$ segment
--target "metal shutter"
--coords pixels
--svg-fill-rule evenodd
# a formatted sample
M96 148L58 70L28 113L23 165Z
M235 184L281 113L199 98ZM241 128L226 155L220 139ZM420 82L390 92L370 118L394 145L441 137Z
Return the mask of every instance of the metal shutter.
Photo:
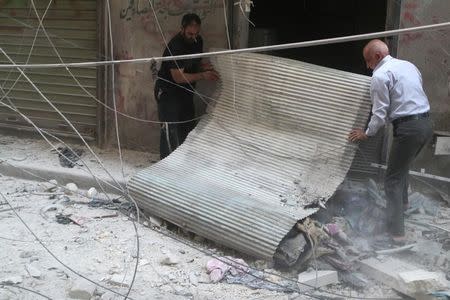
M64 62L72 62L93 61L97 59L97 5L95 0L53 0L43 22L45 28L52 41L62 58ZM0 8L0 47L17 63L26 63L29 54L31 53L28 63L61 63L42 29L38 32L33 49L32 45L39 22L29 0L8 0ZM32 81L55 106L64 114L85 137L95 138L97 109L97 102L84 91L64 68L54 68L50 69L30 69L25 71ZM39 126L56 133L76 135L73 131L57 112L42 98L25 78L21 77L14 86L14 82L20 74L17 70L7 69L0 69L0 92L1 98L10 90L8 97L2 100L6 103L12 103L23 113ZM96 96L97 90L97 73L96 68L71 68L72 72L79 81L92 95ZM20 115L1 105L0 104L0 127L15 128L32 128ZM33 0L41 19L49 3L49 0ZM0 63L10 63L4 55L0 53Z

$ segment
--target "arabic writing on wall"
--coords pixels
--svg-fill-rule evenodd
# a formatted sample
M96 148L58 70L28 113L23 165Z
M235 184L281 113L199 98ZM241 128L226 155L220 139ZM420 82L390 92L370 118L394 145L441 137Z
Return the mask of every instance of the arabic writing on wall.
M198 14L201 19L203 19L208 15L215 12L217 0L150 0L157 14L165 19L172 16L179 16L191 10ZM151 7L147 0L143 3L139 0L128 0L128 4L125 8L121 9L120 18L128 21L132 19L133 17L143 15L151 12Z

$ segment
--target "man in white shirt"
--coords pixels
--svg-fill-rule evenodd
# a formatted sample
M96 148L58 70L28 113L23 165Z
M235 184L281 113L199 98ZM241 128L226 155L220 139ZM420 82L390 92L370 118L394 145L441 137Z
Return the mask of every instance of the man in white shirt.
M388 226L394 242L404 242L405 236L403 211L408 205L408 178L410 166L419 153L431 138L432 130L429 114L430 106L422 85L422 79L420 71L410 62L390 57L387 45L380 40L372 40L364 47L363 54L367 67L373 70L370 91L372 103L372 115L366 130L358 129L352 130L349 135L349 140L353 142L367 139L376 134L378 130L388 122L393 122L393 142L390 151L385 181L385 189L387 200L387 208Z

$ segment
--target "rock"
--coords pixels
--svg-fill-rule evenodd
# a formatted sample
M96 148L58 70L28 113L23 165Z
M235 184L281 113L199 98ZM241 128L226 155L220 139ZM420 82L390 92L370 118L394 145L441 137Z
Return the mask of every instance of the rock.
M70 183L66 184L65 188L65 193L69 195L76 193L78 190L78 188L76 184L72 183Z
M427 293L448 288L449 284L445 279L443 274L435 272L430 272L423 270L414 270L412 271L401 272L397 274L400 278L402 283L415 295L423 293Z
M192 271L189 275L189 280L192 285L197 286L199 282L198 276L194 273Z
M167 274L169 275L167 276L169 280L174 281L175 281L176 277L173 273L169 273L171 274Z
M19 257L22 258L28 258L34 255L36 253L32 251L24 251L20 253Z
M0 284L10 285L13 284L17 284L22 283L22 276L9 276L11 277L1 278L0 280Z
M110 274L111 275L120 273L122 271L120 267L116 265L116 266L111 267L108 272L108 274Z
M179 263L180 261L178 257L177 257L173 254L169 252L165 254L165 257L161 260L161 264L164 265L175 265Z
M56 190L58 186L58 182L55 180L53 179L47 182L43 182L39 183L39 186L38 191L41 192L52 192L56 191Z
M91 199L98 195L98 192L95 187L91 187L86 193L86 196Z
M129 287L129 285L126 281L126 279L123 274L116 274L112 276L111 276L107 281L109 284L121 287ZM123 279L125 278L125 280Z
M96 290L96 285L83 279L78 279L73 285L68 294L69 298L76 299L81 299L90 300L93 296Z
M304 251L305 247L307 246L307 242L303 234L299 233L285 238L284 238L280 244L274 256L274 261L276 265L282 268L288 268L294 265L297 260Z
M206 272L201 272L203 273L200 273L198 280L199 283L204 283L208 284L211 283L211 280L209 276Z
M139 262L139 266L144 266L150 264L150 261L149 261L145 259L140 259Z
M37 278L41 278L42 274L39 267L36 262L33 262L33 263L26 265L26 269L28 273L31 277Z
M426 214L434 216L436 216L440 210L440 204L436 201L418 192L415 192L409 196L409 202L410 208L405 212L409 214L419 211L420 214Z

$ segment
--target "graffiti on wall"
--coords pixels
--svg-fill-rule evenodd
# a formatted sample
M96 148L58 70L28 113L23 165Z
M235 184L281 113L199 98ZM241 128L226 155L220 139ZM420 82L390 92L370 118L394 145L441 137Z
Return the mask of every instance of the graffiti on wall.
M215 12L218 0L150 0L146 1L134 0L128 0L128 4L125 8L121 9L120 18L128 21L134 18L134 17L144 15L151 12L151 7L148 1L152 1L152 5L158 15L163 17L163 19L174 16L179 16L192 9L196 13L203 19L208 15Z

